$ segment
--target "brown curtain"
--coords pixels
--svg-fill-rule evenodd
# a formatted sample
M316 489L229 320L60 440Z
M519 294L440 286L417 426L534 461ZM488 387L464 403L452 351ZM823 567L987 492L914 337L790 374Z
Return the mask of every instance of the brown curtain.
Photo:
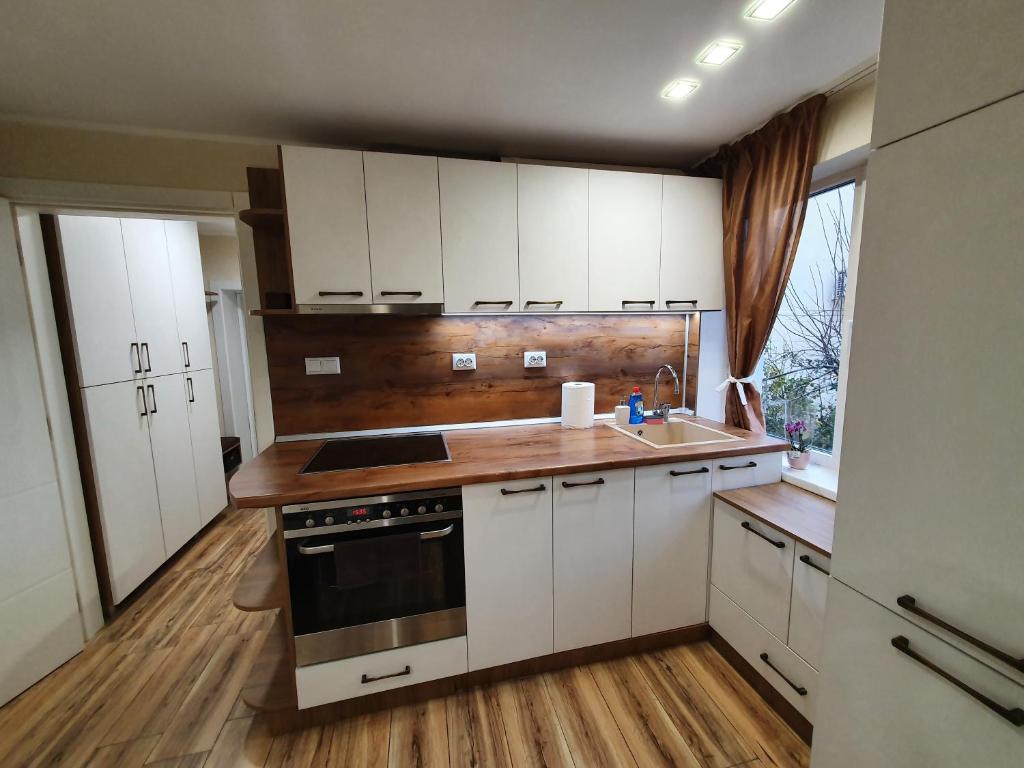
M751 377L765 346L784 296L804 220L811 174L817 153L819 117L826 98L818 94L770 121L766 125L729 146L722 146L717 154L700 165L695 172L707 176L720 176L723 180L723 205L726 323L731 376L737 380ZM747 404L743 403L734 381L727 386L726 419L728 424L757 432L765 432L760 394L751 382L741 382Z

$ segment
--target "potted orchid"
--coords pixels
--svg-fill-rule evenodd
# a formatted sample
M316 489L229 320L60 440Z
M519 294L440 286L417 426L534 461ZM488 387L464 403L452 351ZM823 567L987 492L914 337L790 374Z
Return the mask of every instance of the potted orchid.
M784 426L790 445L790 449L787 453L787 460L790 467L796 470L806 469L810 460L810 450L807 439L808 433L804 419L799 419L791 422L786 422Z

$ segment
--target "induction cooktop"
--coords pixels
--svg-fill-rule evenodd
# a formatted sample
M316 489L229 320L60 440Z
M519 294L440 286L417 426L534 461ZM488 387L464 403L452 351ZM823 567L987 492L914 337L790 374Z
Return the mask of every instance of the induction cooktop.
M442 433L421 433L415 434L343 438L327 440L299 473L306 474L434 462L451 461Z

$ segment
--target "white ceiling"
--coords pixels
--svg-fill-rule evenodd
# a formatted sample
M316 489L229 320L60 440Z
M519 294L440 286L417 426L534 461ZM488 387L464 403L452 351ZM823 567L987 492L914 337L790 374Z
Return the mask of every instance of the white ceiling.
M444 151L642 165L683 166L758 125L779 110L838 81L877 56L883 0L800 0L773 23L754 22L741 17L750 0L211 0L64 2L60 0L6 0L0 37L0 112L23 117L328 144L419 147ZM717 36L746 44L735 60L718 69L693 62L700 49ZM696 77L704 85L681 104L659 98L662 87L675 77Z

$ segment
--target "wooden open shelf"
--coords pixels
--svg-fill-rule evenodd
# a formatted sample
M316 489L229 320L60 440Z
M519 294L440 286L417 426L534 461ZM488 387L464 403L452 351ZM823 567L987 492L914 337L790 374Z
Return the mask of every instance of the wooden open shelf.
M278 552L275 540L271 537L259 552L236 586L233 595L233 604L239 610L252 612L283 608L288 599L283 572L278 556Z
M249 208L239 212L239 218L249 226L255 229L270 227L279 227L283 226L284 220L284 210L279 208Z
M241 692L242 699L249 707L260 712L272 712L298 709L295 686L295 668L285 622L284 611L280 609L251 671L249 678Z

